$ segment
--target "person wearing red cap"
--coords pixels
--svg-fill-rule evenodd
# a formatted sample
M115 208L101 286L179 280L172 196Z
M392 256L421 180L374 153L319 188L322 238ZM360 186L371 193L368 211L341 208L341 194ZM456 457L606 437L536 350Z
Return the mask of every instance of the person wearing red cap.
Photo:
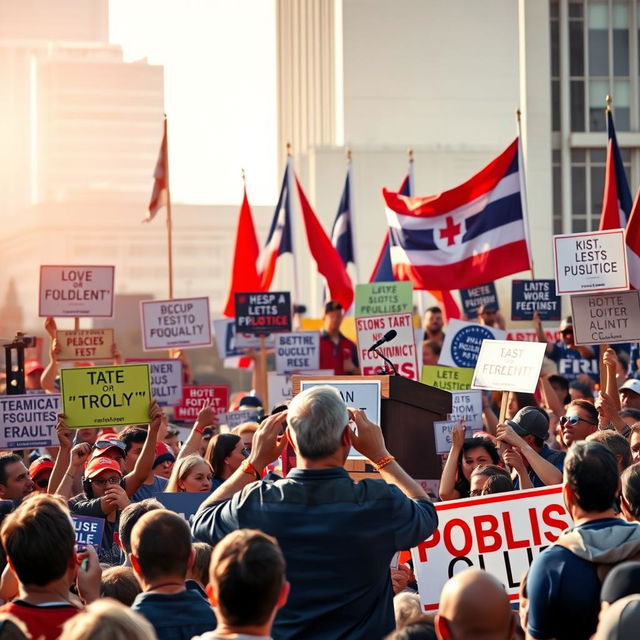
M162 478L169 479L176 459L168 445L164 442L161 441L156 443L155 455L155 459L153 463L153 474Z
M29 475L34 484L34 492L47 493L47 489L49 481L54 465L53 461L47 456L42 456L32 462L29 468Z
M24 365L25 387L28 390L42 390L41 381L41 376L44 370L44 366L37 360L27 360Z
M116 461L120 466L123 475L125 470L126 445L117 438L117 434L107 434L99 437L96 441L91 454L91 458L100 457L108 457Z

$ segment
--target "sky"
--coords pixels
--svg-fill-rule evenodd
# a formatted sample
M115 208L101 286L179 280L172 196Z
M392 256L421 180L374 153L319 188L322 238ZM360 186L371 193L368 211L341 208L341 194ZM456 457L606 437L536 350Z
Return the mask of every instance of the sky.
M110 0L110 41L122 46L125 60L132 61L146 57L150 63L163 65L165 70L165 106L168 122L171 192L173 201L200 204L240 203L242 196L241 168L246 172L249 199L253 205L273 204L277 198L276 48L275 35L275 0Z

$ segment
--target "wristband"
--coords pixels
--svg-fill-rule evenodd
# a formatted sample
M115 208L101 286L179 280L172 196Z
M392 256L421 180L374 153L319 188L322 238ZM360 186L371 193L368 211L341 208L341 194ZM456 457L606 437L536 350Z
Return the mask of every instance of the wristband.
M204 430L204 427L201 426L196 423L196 427L195 425L193 429L195 433L202 434Z
M395 460L395 457L391 455L382 458L375 462L373 462L373 465L377 471L379 471Z
M243 472L251 475L255 475L257 480L261 480L261 474L253 465L249 460L244 460L240 467Z

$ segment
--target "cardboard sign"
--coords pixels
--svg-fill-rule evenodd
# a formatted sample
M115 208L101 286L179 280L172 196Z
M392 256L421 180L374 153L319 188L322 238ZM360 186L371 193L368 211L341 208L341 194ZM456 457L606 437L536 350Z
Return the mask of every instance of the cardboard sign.
M275 372L268 372L268 378L267 378L269 402L271 407L275 407L286 403L292 399L292 376L295 374L279 374ZM304 375L325 376L329 377L334 375L333 370L319 370L313 371L306 371Z
M248 422L257 422L260 418L260 411L253 409L246 410L240 410L222 413L217 414L219 425L226 425L230 430L241 424Z
M394 314L413 313L413 286L411 282L382 282L356 285L355 300L355 317L370 316L376 316Z
M453 575L471 566L488 571L504 585L511 601L517 601L521 577L537 556L558 538L562 531L573 523L564 506L561 485L539 488L436 503L439 525L434 535L413 549L412 556L422 607L425 612L437 611L439 604L439 597L445 582Z
M162 503L165 508L178 514L188 521L196 512L204 500L209 497L210 493L206 492L182 492L174 493L162 492L154 495L155 498Z
M420 374L412 317L410 313L403 314L356 318L356 326L358 341L358 354L362 375L377 375L387 364L373 351L369 351L370 347L392 329L397 332L397 336L377 349L392 362L397 369L399 375L418 381Z
M640 341L640 292L635 290L620 293L571 296L571 303L575 344L579 345L623 343Z
M477 319L479 307L489 304L494 305L495 309L499 309L497 294L494 282L492 282L468 289L460 289L460 293L463 309L463 313L470 319Z
M99 360L110 360L113 358L112 351L114 340L114 329L82 329L80 330L62 330L56 331L56 338L61 350L57 357L58 361Z
M451 420L449 421L434 421L433 425L436 454L441 455L446 454L450 451L452 443L451 436L452 431L456 424L458 424L458 420Z
M27 449L59 445L55 428L61 408L59 394L28 394L24 395L0 395L0 449Z
M66 416L65 422L70 428L101 427L110 427L149 423L149 408L152 401L149 364L130 364L117 366L100 367L67 368L60 371L61 390L63 411Z
M101 518L71 514L74 526L75 534L75 542L82 547L86 547L93 546L97 553L100 549L105 525L105 519Z
M482 345L474 373L472 389L512 391L517 392L534 393L536 388L546 348L546 343L519 342L502 340L486 340Z
M512 280L512 296L511 319L515 321L528 321L533 319L533 313L537 312L541 321L559 321L561 317L561 298L555 293L555 280Z
M584 293L599 291L616 291L629 289L625 241L623 228L604 231L553 236L556 289L557 294Z
M368 419L376 425L380 425L381 411L380 380L374 380L367 381L361 380L347 381L328 377L327 379L321 380L301 380L300 387L301 392L310 388L322 385L327 385L335 388L340 394L347 407L363 409L366 413Z
M274 336L275 340L275 349L276 371L280 373L314 370L319 369L319 342L320 336L318 332L295 332L291 333L279 333Z
M471 368L475 367L483 340L502 340L506 338L506 332L502 330L475 323L465 322L453 318L448 325L438 364L446 366L465 368Z
M465 390L470 389L474 370L471 368L461 368L425 365L422 369L421 383L448 391Z
M39 295L39 317L113 317L114 266L63 266L41 265L40 270Z
M152 397L157 401L160 406L174 406L181 402L183 395L183 365L181 361L177 359L127 359L126 363L147 363L150 367L151 387Z
M264 334L276 332L291 332L291 301L289 292L272 292L268 293L235 293L236 329L237 333Z
M483 430L482 411L482 391L478 390L468 390L466 391L456 391L451 393L452 397L452 419L456 421L464 420L465 425L472 431Z
M155 301L141 301L141 308L143 339L145 351L175 348L192 348L212 345L208 297Z
M205 400L209 401L215 413L221 413L227 411L229 400L229 387L221 385L195 385L193 386L184 386L181 402L175 407L174 414L175 420L182 421L195 421L202 406Z

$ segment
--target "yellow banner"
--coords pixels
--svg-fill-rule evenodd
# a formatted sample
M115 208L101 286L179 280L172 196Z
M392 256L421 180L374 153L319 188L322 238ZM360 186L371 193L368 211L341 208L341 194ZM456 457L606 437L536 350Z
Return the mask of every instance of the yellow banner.
M428 385L441 389L449 391L467 390L470 389L474 371L474 368L459 368L443 366L423 366L421 382Z

